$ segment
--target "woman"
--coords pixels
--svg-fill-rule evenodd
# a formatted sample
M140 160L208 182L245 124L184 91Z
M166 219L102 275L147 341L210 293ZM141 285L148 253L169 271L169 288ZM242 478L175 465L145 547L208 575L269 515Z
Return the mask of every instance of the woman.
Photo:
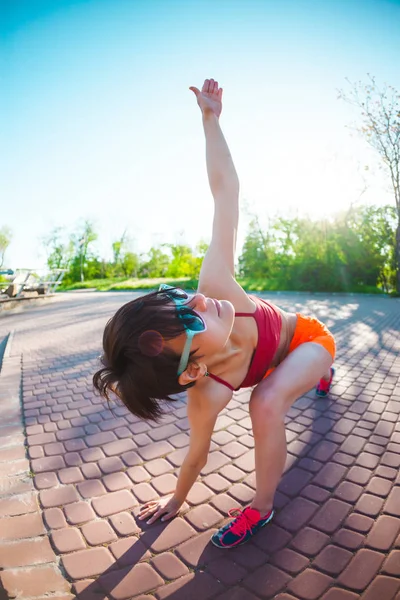
M187 455L182 465L174 495L143 504L138 517L152 523L159 518L164 521L176 515L207 460L211 438L218 414L228 405L234 390L253 386L249 406L255 445L256 492L253 501L231 522L213 535L212 542L222 548L234 547L246 541L272 519L274 494L283 472L286 458L285 416L294 401L317 384L317 395L327 395L335 371L331 368L335 353L335 343L332 335L324 325L315 319L284 311L273 304L246 294L235 279L234 265L239 209L239 182L229 150L219 124L222 107L222 90L214 79L205 80L202 90L191 87L201 111L206 142L206 160L209 182L215 205L211 243L202 264L197 292L189 297L181 290L164 286L157 292L150 293L122 306L107 324L103 339L103 367L93 378L95 386L106 399L110 390L117 394L133 414L146 419L156 419L162 412L162 401L173 401L171 395L187 390L187 409L190 426L190 443Z

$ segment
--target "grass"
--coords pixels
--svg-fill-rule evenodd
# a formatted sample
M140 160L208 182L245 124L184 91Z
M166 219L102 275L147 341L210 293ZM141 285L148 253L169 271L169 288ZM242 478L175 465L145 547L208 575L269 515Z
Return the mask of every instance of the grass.
M142 290L155 290L162 283L183 288L183 289L196 291L199 280L183 277L178 279L158 278L130 278L96 279L83 282L77 282L70 285L60 286L59 291L71 291L81 289L95 289L98 291L119 291ZM267 291L300 291L282 285L278 286L276 281L269 281L265 279L247 278L238 278L237 281L246 291L258 292ZM384 292L379 288L371 286L359 286L355 285L342 292L344 293L354 293L383 294ZM331 293L333 292L321 290L321 293ZM313 290L304 290L302 291L310 293Z

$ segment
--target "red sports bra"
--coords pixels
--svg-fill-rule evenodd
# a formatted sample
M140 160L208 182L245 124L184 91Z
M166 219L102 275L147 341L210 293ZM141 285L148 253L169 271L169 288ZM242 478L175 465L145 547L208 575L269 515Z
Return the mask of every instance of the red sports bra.
M209 372L207 375L232 390L236 391L243 387L250 387L260 382L267 371L278 347L280 339L281 323L282 322L281 315L277 308L272 305L265 300L255 296L249 295L256 305L256 311L253 313L235 313L235 316L242 317L251 316L256 320L258 331L258 340L256 348L253 354L248 372L244 380L236 390L227 382L215 375Z

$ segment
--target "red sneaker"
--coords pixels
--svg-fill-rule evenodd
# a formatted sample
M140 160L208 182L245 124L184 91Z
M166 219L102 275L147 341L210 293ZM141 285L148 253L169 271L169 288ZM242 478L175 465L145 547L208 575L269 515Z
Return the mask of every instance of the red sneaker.
M212 536L211 540L214 545L221 548L231 548L246 542L257 532L273 518L274 510L269 511L264 517L261 517L260 512L247 506L243 511L236 509L232 509L228 512L230 516L237 516L234 520L223 527Z
M332 366L330 369L331 373L330 380L328 381L321 379L318 384L316 388L316 394L321 397L324 397L328 395L332 382L335 372L335 370Z

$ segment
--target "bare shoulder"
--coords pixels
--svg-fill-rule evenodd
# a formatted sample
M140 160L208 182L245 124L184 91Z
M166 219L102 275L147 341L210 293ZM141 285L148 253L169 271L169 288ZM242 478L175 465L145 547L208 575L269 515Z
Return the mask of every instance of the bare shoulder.
M187 391L188 400L187 409L189 421L198 420L203 422L212 419L216 419L218 415L228 404L232 397L232 392L231 390L208 378L207 377L206 381L198 383Z
M255 311L255 303L249 296L236 280L234 276L223 265L219 265L217 261L212 270L208 269L204 272L200 274L198 291L206 296L215 298L219 300L227 300L231 302L237 312L247 312L251 313Z

